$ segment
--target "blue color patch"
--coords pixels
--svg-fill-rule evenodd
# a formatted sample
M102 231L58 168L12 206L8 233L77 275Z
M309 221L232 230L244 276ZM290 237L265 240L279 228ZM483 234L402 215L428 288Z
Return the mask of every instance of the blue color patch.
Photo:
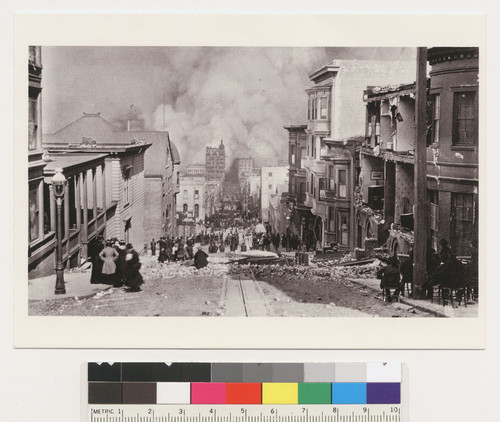
M367 404L367 383L332 383L332 404Z

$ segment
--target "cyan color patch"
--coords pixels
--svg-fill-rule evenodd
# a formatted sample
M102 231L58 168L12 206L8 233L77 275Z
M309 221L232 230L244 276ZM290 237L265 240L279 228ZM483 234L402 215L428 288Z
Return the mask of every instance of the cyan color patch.
M332 383L332 404L367 404L367 383Z

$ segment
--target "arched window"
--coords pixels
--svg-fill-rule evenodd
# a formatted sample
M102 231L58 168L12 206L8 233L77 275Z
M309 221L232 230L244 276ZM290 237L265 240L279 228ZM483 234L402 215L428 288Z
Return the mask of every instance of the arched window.
M187 204L183 204L183 211L185 214L188 210L188 206Z
M199 217L199 205L197 204L195 204L194 209L194 217L197 218Z

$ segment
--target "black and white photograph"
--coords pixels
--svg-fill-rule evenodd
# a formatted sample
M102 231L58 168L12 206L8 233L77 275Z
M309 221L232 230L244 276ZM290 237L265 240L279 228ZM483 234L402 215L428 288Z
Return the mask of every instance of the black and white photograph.
M15 344L42 347L129 347L133 337L150 347L298 347L306 337L316 347L481 347L484 330L484 205L484 92L479 85L485 58L482 20L467 17L467 31L418 33L420 19L405 18L381 35L354 37L346 28L371 23L370 17L272 17L116 16L98 15L81 19L51 15L38 20L33 16L18 18L16 52L16 216ZM465 337L441 336L459 328L475 335ZM257 24L261 30L251 35L235 28ZM435 18L431 21L452 27L458 18ZM87 24L95 28L91 36L72 29ZM393 328L401 334L389 340L381 334ZM309 30L303 40L295 30L299 24ZM391 37L403 26L407 37ZM183 31L196 24L196 34ZM67 336L52 336L61 329Z
M29 195L28 301L30 315L58 316L343 317L476 317L478 308L479 47L149 47L29 46L29 117L28 121Z

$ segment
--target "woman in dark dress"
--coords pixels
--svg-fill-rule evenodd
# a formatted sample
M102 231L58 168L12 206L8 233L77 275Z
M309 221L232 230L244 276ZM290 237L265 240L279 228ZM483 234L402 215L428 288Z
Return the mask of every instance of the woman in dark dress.
M91 276L90 281L91 284L98 284L102 283L102 268L103 262L99 256L99 255L104 248L102 241L103 240L102 236L97 236L89 242L89 249L88 253L91 260L92 266Z
M197 270L198 269L203 268L207 266L208 264L208 253L204 252L201 246L200 247L199 245L198 250L194 256L194 264Z
M140 287L144 282L143 278L139 271L141 267L138 254L133 248L132 244L128 243L126 247L126 253L123 271L124 284L128 289L129 292L136 292L141 290Z

